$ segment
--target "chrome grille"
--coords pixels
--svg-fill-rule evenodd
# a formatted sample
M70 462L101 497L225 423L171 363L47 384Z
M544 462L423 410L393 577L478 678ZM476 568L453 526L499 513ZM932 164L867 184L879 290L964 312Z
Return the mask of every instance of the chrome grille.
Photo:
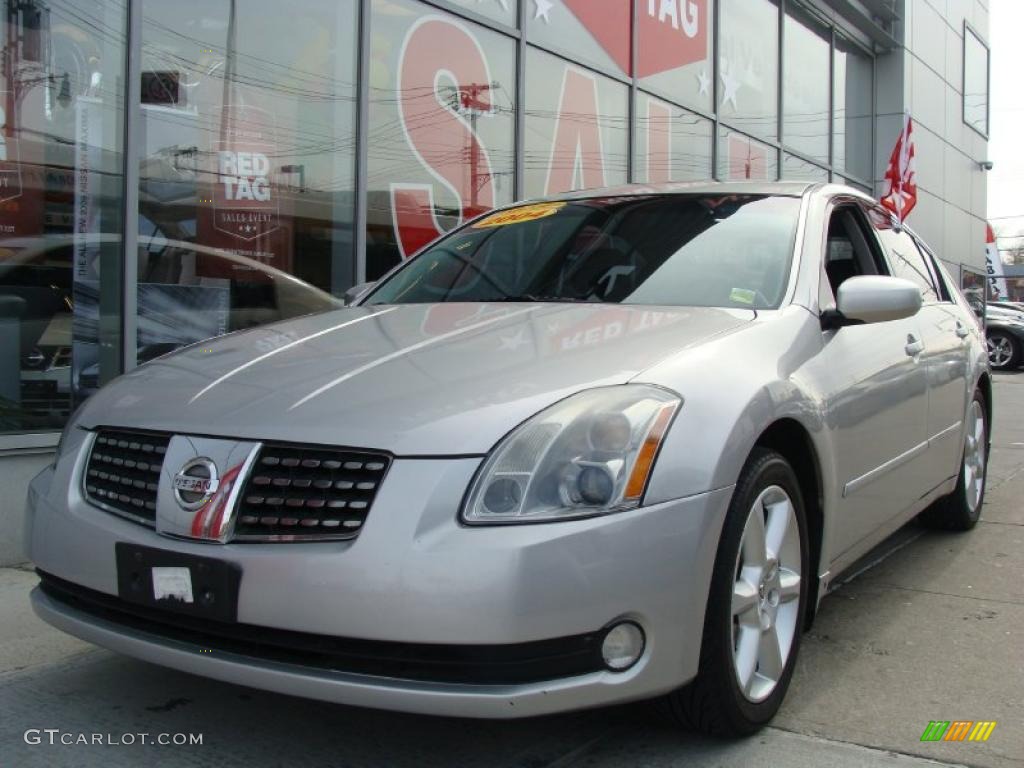
M171 437L165 435L129 430L99 429L93 443L87 463L84 483L87 500L104 507L147 521L155 521L157 492L163 460Z
M238 502L234 538L355 538L363 525L391 461L388 454L265 443L260 450Z

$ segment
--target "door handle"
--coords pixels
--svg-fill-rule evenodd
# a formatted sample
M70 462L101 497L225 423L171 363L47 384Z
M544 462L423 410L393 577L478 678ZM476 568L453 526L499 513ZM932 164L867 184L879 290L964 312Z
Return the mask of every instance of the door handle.
M969 335L969 331L963 323L957 320L955 332L958 338L963 339Z
M907 334L907 343L905 347L905 351L907 355L915 358L923 352L924 347L923 343L912 334Z

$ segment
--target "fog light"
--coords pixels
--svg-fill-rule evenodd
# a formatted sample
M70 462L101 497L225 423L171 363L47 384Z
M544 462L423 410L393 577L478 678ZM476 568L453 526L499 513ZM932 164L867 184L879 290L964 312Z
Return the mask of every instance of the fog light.
M602 644L602 654L605 665L612 671L623 671L634 665L639 659L644 651L645 641L644 631L636 624L628 621L616 624L606 634Z

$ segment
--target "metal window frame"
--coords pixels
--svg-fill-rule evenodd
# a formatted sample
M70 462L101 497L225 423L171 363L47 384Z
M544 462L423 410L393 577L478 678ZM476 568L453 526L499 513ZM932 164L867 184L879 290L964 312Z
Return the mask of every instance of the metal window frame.
M961 82L961 110L962 122L968 127L986 140L990 139L991 119L991 49L988 43L976 29L965 18L963 22ZM981 131L967 119L967 70L966 66L967 60L967 44L968 34L972 35L975 39L985 50L986 68L986 87L985 122L985 131Z
M143 0L127 0L127 52L125 66L125 102L124 115L122 225L122 268L120 273L122 302L121 333L121 372L130 371L137 366L138 232L139 188L141 151L139 131L141 123L142 27Z

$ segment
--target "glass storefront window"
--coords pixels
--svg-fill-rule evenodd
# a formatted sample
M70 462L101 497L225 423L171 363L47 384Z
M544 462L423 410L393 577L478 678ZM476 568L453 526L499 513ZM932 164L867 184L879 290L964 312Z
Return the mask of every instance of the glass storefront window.
M842 38L837 38L834 62L834 82L833 165L837 170L846 172L864 179L872 179L873 75L873 60Z
M534 197L577 189L595 188L625 183L627 179L628 139L628 87L576 66L559 58L530 48L527 58L526 74L525 197Z
M454 226L490 208L513 201L515 98L515 45L511 39L409 0L377 0L373 1L368 150L369 164L366 275L371 281Z
M477 13L512 27L517 26L517 5L520 0L450 0L456 5L462 6Z
M138 361L213 335L335 306L329 294L339 294L354 282L353 199L356 15L356 0L303 0L302 13L272 0L177 0L143 0L142 79L138 273Z
M963 90L963 121L984 135L988 136L989 102L989 49L973 29L965 24L964 29Z
M637 96L634 143L635 149L634 178L642 183L711 179L711 138L713 128L711 122L640 91Z
M673 101L708 112L712 111L713 76L713 0L637 0L637 75L642 86L660 92Z
M371 281L469 217L523 198L623 184L703 180L837 179L869 192L873 171L873 57L793 0L376 0L303 0L291 5L264 0L136 0L141 13L141 104L124 105L129 0L12 0L5 17L0 118L0 332L0 433L60 429L76 404L121 371L126 345L134 345L140 362L214 335L341 306L340 296L362 276ZM983 39L964 25L964 121L987 132L989 52ZM359 30L369 27L365 137L357 129ZM138 209L124 214L124 167L139 168ZM124 157L125 114L137 119L138 154ZM126 257L138 269L135 287L121 284ZM123 253L123 234L137 227L138 251ZM517 105L523 105L522 157L516 157ZM366 176L356 188L357 150L366 152ZM828 81L830 37L835 37L831 106ZM134 306L122 307L126 287L138 291ZM366 210L366 231L355 232L356 212ZM122 327L137 327L137 336L122 340Z
M829 171L825 169L796 156L784 152L782 175L783 180L800 180L820 182L829 182Z
M526 18L526 34L529 41L549 46L571 55L573 60L621 76L631 75L631 3L627 0L522 0L527 3ZM677 0L666 0L666 4L676 5ZM637 0L646 7L647 0Z
M854 180L842 177L834 174L833 177L833 182L839 184L844 184L855 188L869 195L872 195L872 191L870 187Z
M719 113L722 120L752 135L772 139L777 138L778 128L777 122L779 65L778 37L779 7L771 0L721 0L720 18L721 30L719 65Z
M0 25L4 38L0 144L0 433L61 429L74 405L90 392L82 381L90 377L102 382L117 374L120 366L120 280L122 216L124 105L123 77L126 46L126 3L122 0L95 3L84 0L28 0L9 4Z
M718 178L722 181L742 181L746 180L773 181L778 179L778 153L775 148L734 131L723 130L719 138L719 169Z
M813 158L827 163L829 158L829 75L830 41L787 11L784 33L783 140L785 145Z

